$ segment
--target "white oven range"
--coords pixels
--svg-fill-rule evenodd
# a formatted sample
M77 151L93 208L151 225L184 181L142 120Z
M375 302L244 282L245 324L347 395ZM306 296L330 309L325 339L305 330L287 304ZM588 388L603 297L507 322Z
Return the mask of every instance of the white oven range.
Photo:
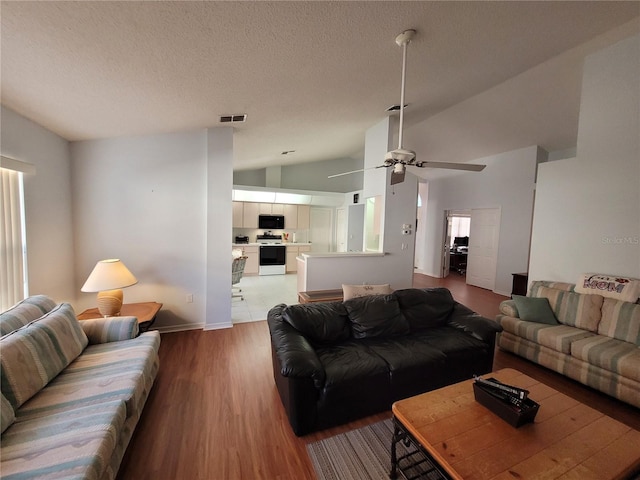
M257 242L260 243L259 250L259 275L284 275L286 272L286 246L282 244L282 235L273 235L269 233L257 236Z

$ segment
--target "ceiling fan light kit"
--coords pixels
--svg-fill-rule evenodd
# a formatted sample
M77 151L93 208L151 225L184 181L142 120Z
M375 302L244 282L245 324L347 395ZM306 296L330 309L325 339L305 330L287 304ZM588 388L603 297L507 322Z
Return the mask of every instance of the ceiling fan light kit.
M485 165L461 163L440 162L416 161L416 151L403 148L404 108L406 107L405 100L406 67L407 59L407 46L415 36L417 32L413 29L408 29L397 35L395 41L397 45L402 47L403 51L402 66L401 89L401 96L398 110L399 114L398 148L390 151L385 154L383 164L372 168L393 167L390 183L393 185L404 181L406 166L439 168L470 171L480 171L484 169ZM369 169L361 169L328 176L331 178L363 171Z

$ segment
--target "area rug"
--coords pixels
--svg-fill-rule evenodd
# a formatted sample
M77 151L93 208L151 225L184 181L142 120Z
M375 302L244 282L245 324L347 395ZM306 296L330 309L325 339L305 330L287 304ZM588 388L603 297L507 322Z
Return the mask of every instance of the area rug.
M390 459L390 449L393 432L393 420L389 419L307 445L307 450L315 470L318 480L379 480L388 478L391 464ZM397 456L406 454L407 450L402 443L397 443ZM422 478L432 478L428 474ZM428 466L424 465L425 470L429 470Z

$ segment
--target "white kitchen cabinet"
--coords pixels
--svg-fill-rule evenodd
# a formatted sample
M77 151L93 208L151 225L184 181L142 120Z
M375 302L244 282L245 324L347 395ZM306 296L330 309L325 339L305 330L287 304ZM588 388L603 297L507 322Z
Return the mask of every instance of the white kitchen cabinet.
M298 255L298 247L290 246L292 245L287 245L286 250L286 273L292 273L297 271L297 263L296 258Z
M244 274L249 275L255 275L259 273L259 246L247 246L242 248L243 252L243 255L247 256L246 264L245 265Z
M232 228L241 228L244 226L243 221L243 212L244 202L234 201L232 203Z
M283 204L283 212L285 219L285 229L298 229L298 205Z
M261 204L249 202L245 202L243 210L243 228L258 228L258 224L259 206Z
M272 214L272 204L268 203L260 203L259 206L259 214L265 214L269 215Z
M293 273L297 271L297 262L296 258L302 253L311 251L311 247L308 245L302 245L298 246L289 244L287 244L286 257L286 269L287 273Z
M275 204L271 204L271 211L270 213L274 215L283 215L285 212L285 205L283 204L277 204L273 203ZM286 227L286 222L285 225Z
M298 205L297 212L297 229L310 229L310 205Z

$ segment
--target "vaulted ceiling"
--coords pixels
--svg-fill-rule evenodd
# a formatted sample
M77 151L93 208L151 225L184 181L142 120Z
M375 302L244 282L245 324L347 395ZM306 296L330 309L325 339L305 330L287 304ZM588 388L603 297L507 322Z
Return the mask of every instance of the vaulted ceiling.
M386 108L399 102L401 50L393 41L398 33L413 27L419 34L409 46L407 84L407 139L430 139L429 161L463 161L537 143L550 151L575 146L579 105L581 58L601 43L613 42L619 34L601 37L615 28L624 34L638 30L640 2L551 1L531 2L341 2L180 2L1 2L1 103L71 141L130 135L161 133L220 125L219 116L240 113L248 115L246 123L234 124L234 169L362 156L365 130L384 118ZM283 157L282 151L296 151Z

